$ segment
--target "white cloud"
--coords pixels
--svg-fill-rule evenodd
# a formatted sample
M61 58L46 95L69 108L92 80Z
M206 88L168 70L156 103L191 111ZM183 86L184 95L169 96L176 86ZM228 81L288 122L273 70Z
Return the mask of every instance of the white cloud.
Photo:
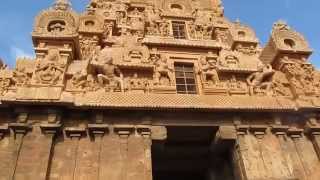
M34 55L31 51L31 53L24 50L18 47L14 46L13 45L10 49L11 57L15 59L19 58L17 57L33 58L34 58Z

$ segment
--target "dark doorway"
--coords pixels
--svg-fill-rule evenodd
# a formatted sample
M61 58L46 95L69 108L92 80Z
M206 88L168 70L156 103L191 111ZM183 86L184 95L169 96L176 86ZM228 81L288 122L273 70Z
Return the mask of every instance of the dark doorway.
M233 180L230 153L226 151L218 154L214 154L213 140L214 140L217 128L211 127L167 127L168 133L168 137L166 141L154 141L152 146L153 180Z

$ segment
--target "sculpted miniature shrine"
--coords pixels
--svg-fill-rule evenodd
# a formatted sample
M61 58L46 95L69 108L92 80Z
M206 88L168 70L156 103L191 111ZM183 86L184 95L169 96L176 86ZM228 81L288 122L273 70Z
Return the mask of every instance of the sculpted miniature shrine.
M320 180L320 74L308 60L312 52L305 38L282 20L274 23L269 42L262 48L253 29L239 22L232 22L225 17L221 0L91 0L83 14L73 11L69 0L56 0L52 6L41 12L35 19L32 37L35 54L35 59L18 58L14 69L8 68L4 62L0 61L0 180L189 180Z

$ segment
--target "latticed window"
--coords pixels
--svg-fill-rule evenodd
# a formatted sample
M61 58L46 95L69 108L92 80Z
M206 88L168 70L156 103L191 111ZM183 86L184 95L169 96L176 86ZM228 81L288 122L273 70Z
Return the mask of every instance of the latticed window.
M186 39L186 29L185 29L186 27L185 22L178 21L174 21L172 22L172 26L173 34L174 38L179 39Z
M177 92L180 94L197 94L196 82L195 77L194 68L192 64L175 64L175 68L176 84Z

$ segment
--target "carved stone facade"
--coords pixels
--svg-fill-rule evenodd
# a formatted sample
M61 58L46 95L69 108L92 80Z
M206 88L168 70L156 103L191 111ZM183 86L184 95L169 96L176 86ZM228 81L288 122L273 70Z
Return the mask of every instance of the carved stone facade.
M239 22L231 22L225 17L221 0L91 0L83 14L74 13L68 0L56 0L52 7L41 12L36 18L32 36L36 57L32 59L18 58L15 69L9 69L0 59L0 180L18 180L33 179L42 180L101 179L120 180L192 180L318 180L320 176L320 74L308 60L312 52L303 36L281 21L274 24L270 39L265 47L261 47L253 29Z

